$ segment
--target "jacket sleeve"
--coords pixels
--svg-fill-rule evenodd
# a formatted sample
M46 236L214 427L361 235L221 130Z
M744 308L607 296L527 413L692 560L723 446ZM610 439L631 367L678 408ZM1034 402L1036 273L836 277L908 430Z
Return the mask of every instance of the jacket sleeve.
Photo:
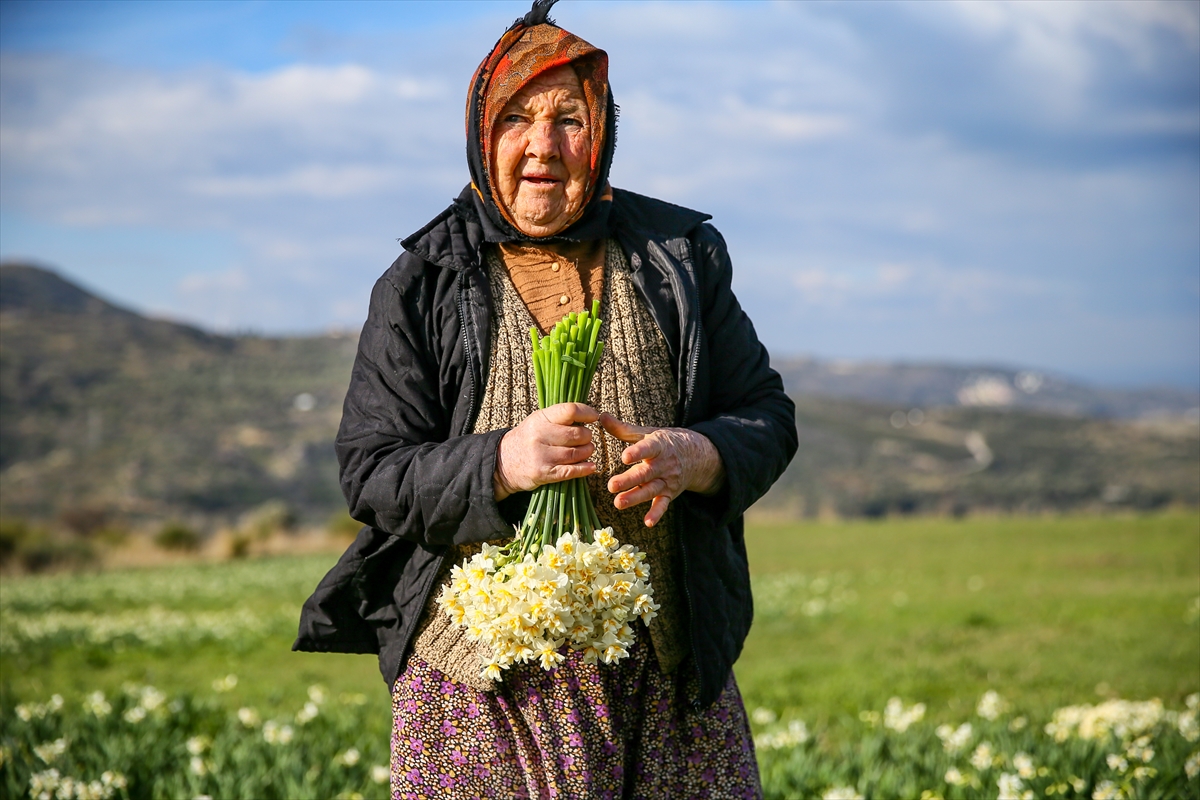
M446 384L463 383L449 378L454 360L466 371L461 334L440 337L451 343L445 353L434 339L435 326L457 332L426 297L405 297L385 274L373 288L368 317L362 332L335 446L341 471L341 485L352 517L372 527L423 545L445 545L492 539L512 532L494 500L493 477L497 449L504 429L483 434L449 435L457 386L447 391Z
M709 367L707 417L689 426L712 440L723 461L727 483L715 497L691 496L692 504L704 509L721 527L729 524L761 497L784 471L798 447L794 402L786 395L780 375L770 367L768 353L757 337L753 326L731 289L732 267L725 241L712 225L702 224L692 238L701 302L701 319Z

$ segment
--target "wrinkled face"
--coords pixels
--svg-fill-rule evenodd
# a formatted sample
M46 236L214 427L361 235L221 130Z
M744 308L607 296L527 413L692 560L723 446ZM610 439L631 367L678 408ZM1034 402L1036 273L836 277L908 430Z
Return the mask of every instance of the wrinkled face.
M498 196L521 232L536 237L553 235L567 226L582 205L590 164L591 135L588 110L578 77L570 66L561 66L540 75L523 87L507 104L497 119L494 130L492 159Z

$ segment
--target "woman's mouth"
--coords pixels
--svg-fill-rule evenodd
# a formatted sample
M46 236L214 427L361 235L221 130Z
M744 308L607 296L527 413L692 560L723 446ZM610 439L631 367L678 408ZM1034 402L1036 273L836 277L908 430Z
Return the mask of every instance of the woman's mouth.
M560 183L558 179L546 176L522 176L522 181L534 186L543 186L548 187Z

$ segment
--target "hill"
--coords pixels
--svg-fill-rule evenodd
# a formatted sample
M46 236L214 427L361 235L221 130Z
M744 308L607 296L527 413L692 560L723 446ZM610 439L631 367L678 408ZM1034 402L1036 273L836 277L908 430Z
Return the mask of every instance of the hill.
M303 519L323 520L342 506L332 445L356 347L354 335L277 338L217 335L173 322L147 318L92 295L43 268L12 264L0 266L0 514L12 518L117 518L127 525L181 517L202 528L224 524L269 501L282 501ZM1186 392L1107 392L1032 373L921 365L880 365L784 360L779 365L798 406L801 447L795 461L758 509L792 515L875 516L888 513L1131 507L1200 503L1200 426L1195 415L1118 419L1192 408Z
M788 470L755 509L792 516L878 516L909 513L1026 512L1120 509L1148 510L1171 504L1195 506L1200 502L1200 423L1189 417L1124 421L979 407L907 408L812 396L796 396L799 450Z
M836 397L911 407L956 406L1007 408L1080 416L1116 418L1136 418L1200 414L1200 391L1169 387L1133 389L1112 389L1089 386L1062 376L1036 371L993 366L831 361L798 357L785 357L771 362L781 375L790 394Z
M302 514L326 516L341 503L332 444L356 343L351 336L279 338L218 336L172 322L148 319L84 292L51 272L30 266L0 266L0 509L7 516L49 517L76 508L93 508L134 520L175 516L232 517L271 499L282 499Z

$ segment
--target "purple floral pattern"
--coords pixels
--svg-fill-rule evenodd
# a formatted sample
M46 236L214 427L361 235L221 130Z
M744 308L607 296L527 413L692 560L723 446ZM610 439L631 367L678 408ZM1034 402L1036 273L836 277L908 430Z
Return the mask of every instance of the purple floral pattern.
M429 798L518 798L544 800L555 798L760 798L761 790L752 740L742 700L732 673L718 702L701 712L690 707L696 681L685 664L673 675L663 675L643 629L628 658L613 666L584 664L580 653L571 653L555 671L545 672L537 664L515 665L507 671L499 693L485 693L453 682L414 654L393 689L392 790L393 800Z

